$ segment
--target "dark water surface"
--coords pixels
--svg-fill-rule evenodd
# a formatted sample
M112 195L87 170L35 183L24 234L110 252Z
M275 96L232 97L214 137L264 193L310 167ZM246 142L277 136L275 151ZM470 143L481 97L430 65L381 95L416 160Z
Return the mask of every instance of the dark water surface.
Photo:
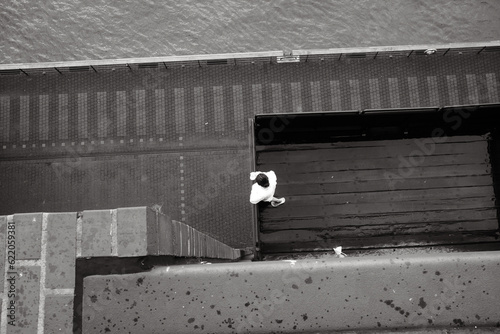
M495 0L355 0L251 0L246 1L226 0L201 1L197 0L174 1L98 0L89 1L73 0L3 0L0 5L0 63L10 63L119 58L196 54L364 46L463 42L474 42L500 40L500 0Z

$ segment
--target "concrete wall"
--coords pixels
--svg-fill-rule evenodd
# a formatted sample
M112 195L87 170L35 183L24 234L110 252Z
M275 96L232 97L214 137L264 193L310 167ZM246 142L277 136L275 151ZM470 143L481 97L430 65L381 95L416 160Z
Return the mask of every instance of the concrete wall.
M71 333L73 328L73 306L75 290L76 258L107 257L137 257L149 255L168 255L190 257L205 257L227 259L236 259L240 257L240 251L232 248L184 224L171 221L165 216L146 207L83 211L83 217L77 219L77 212L61 213L34 213L0 216L0 305L2 311L0 318L0 334L9 333ZM13 303L14 307L8 308Z
M73 316L73 303L75 280L76 213L28 213L0 217L0 285L2 308L0 323L0 333L47 333L68 332L72 330Z
M167 255L189 257L203 257L225 259L238 259L241 255L239 250L230 247L205 234L198 231L186 224L172 220L167 216L157 212L147 207L138 207L136 208L123 208L112 210L92 210L83 212L83 218L78 220L77 257L115 256L122 257L129 257L151 255Z
M347 258L335 258L316 260L245 262L225 264L177 266L156 269L152 272L127 275L90 276L84 279L83 323L84 333L123 333L129 331L147 333L281 333L304 332L311 333L354 332L365 331L369 333L384 330L391 332L432 331L440 333L459 332L490 332L500 325L498 315L500 308L500 286L497 281L500 274L500 252L472 252L468 253L429 254L398 257L390 256Z

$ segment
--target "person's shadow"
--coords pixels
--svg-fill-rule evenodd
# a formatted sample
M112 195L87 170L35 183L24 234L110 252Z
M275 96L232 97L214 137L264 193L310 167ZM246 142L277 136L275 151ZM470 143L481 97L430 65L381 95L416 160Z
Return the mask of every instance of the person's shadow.
M259 211L265 209L269 207L272 207L270 202L269 202L262 201L257 204L258 206Z

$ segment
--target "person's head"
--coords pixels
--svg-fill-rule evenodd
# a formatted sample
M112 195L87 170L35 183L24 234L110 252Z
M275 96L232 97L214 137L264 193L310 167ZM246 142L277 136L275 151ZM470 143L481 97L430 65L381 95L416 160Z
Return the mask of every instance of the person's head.
M263 173L259 173L261 174L258 174L255 180L256 180L257 184L258 184L263 187L268 187L269 185L269 180L267 176Z

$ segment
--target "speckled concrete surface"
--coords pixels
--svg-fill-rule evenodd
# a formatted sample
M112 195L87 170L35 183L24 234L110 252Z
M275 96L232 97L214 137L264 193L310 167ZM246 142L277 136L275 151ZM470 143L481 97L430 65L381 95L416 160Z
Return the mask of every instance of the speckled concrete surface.
M18 277L13 281L16 291L15 303L16 309L14 313L16 319L9 319L14 321L15 326L7 325L7 333L17 333L21 334L28 333L36 333L38 326L39 304L40 299L39 297L41 273L40 267L35 266L24 266L17 268Z
M40 259L41 254L41 241L42 219L42 213L36 213L22 214L13 214L13 218L16 225L16 260L25 260Z
M51 289L73 289L75 285L76 240L76 217L75 213L50 213L47 218L46 262L45 287Z
M500 252L484 252L480 253L456 253L399 257L328 258L312 260L179 266L159 268L149 273L115 276L88 276L84 282L84 308L83 323L84 333L193 333L197 332L210 333L288 333L292 332L376 329L406 330L412 329L469 328L499 325L500 289L496 279L500 273Z
M147 207L136 207L107 210L85 211L77 216L77 212L21 214L0 217L0 266L1 280L0 299L4 305L8 305L11 309L4 309L0 315L0 333L37 333L38 329L45 328L45 333L69 332L73 326L74 316L80 317L82 304L73 301L81 301L82 278L76 267L78 259L103 258L114 265L122 264L120 272L126 274L131 262L143 269L152 268L142 264L148 254L155 262L163 255L197 258L208 257L238 259L241 255L240 251L232 248L197 231L188 225L178 222L173 222L167 217ZM149 246L148 241L155 240L161 237L161 244L171 244L171 253L159 247L158 242ZM97 269L94 261L89 261L85 270ZM19 250L19 260L13 261L16 245ZM77 328L81 322L79 317L74 323ZM168 234L165 228L166 225L172 226ZM161 227L150 230L155 225ZM7 236L7 230L16 234L11 233ZM13 240L20 244L12 244ZM160 237L159 230L164 234ZM163 218L160 223L159 216Z

